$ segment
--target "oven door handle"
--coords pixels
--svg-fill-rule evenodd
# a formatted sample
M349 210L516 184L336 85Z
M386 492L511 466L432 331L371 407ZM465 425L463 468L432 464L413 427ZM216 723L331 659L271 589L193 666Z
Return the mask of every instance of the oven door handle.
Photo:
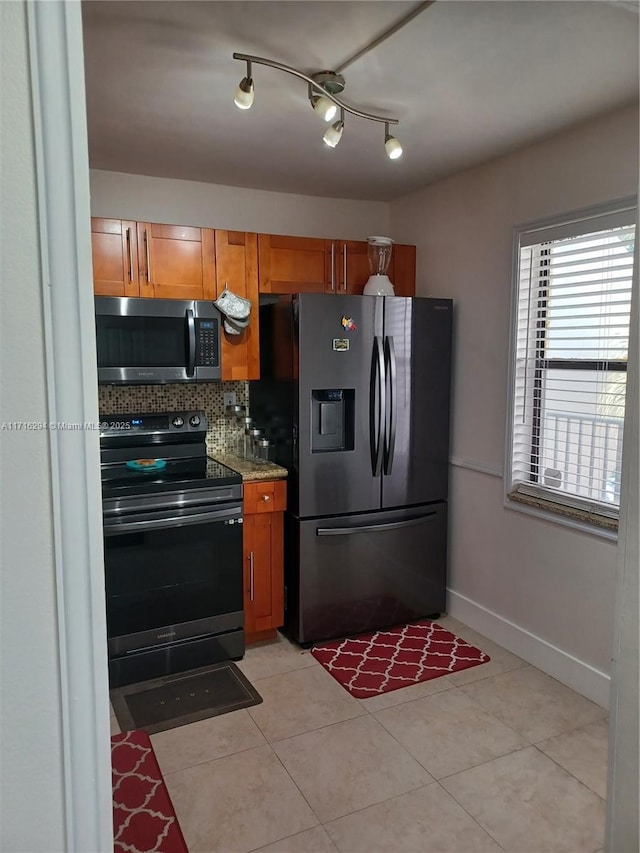
M136 532L180 527L190 525L212 522L231 521L235 523L242 523L242 509L238 507L231 509L225 509L193 514L178 515L144 520L126 521L119 521L114 523L111 519L103 518L103 527L105 536Z

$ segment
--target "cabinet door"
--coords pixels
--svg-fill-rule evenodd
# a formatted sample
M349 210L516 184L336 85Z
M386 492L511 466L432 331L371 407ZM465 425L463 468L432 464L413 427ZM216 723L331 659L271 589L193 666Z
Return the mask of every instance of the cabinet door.
M416 295L416 249L415 245L411 245L395 244L393 251L392 260L393 272L389 274L394 286L396 296L412 297Z
M94 291L96 295L119 296L139 296L136 227L136 222L92 217L91 225Z
M284 623L283 594L284 590L283 567L283 513L258 513L244 516L244 604L246 641L250 642L263 632L274 631Z
M247 380L259 378L259 320L257 235L241 232L215 230L216 298L221 295L226 285L235 295L251 300L252 308L249 325L238 335L230 335L223 331L222 342L222 380Z
M359 241L336 241L336 266L337 294L346 294L361 295L370 273L367 251L367 243Z
M367 253L367 243L356 241L337 241L335 250L336 268L337 294L362 294L370 274L370 270ZM394 287L395 296L415 296L415 269L416 247L412 245L394 244L388 275Z
M158 298L188 299L214 299L215 295L214 233L211 229L147 223L138 223L138 253L140 277L140 295Z
M247 643L275 636L276 629L284 624L284 569L283 546L283 512L286 507L286 480L253 482L244 484L244 587L245 637Z
M260 234L258 238L259 254L259 289L261 293L288 294L303 292L324 292L331 289L332 281L335 286L331 261L331 241L315 238L307 238Z

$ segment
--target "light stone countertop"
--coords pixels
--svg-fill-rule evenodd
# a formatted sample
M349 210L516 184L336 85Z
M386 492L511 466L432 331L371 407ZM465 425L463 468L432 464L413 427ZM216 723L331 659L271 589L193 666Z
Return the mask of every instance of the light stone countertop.
M241 474L243 482L283 479L288 476L287 469L271 462L267 463L259 463L239 457L233 454L215 453L211 457L235 471Z

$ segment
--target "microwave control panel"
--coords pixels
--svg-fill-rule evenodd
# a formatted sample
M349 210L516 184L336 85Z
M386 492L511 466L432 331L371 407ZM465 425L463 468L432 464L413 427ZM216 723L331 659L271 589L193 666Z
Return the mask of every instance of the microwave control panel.
M217 319L200 319L196 321L198 330L197 341L196 364L200 366L219 367L219 328Z

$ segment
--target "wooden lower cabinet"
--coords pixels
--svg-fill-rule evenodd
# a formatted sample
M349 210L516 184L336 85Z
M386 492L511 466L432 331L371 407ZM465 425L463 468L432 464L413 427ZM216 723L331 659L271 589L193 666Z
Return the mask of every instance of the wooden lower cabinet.
M244 483L244 531L243 535L244 567L243 575L244 587L245 639L246 644L275 637L277 629L284 624L284 599L283 518L286 505L286 480Z

